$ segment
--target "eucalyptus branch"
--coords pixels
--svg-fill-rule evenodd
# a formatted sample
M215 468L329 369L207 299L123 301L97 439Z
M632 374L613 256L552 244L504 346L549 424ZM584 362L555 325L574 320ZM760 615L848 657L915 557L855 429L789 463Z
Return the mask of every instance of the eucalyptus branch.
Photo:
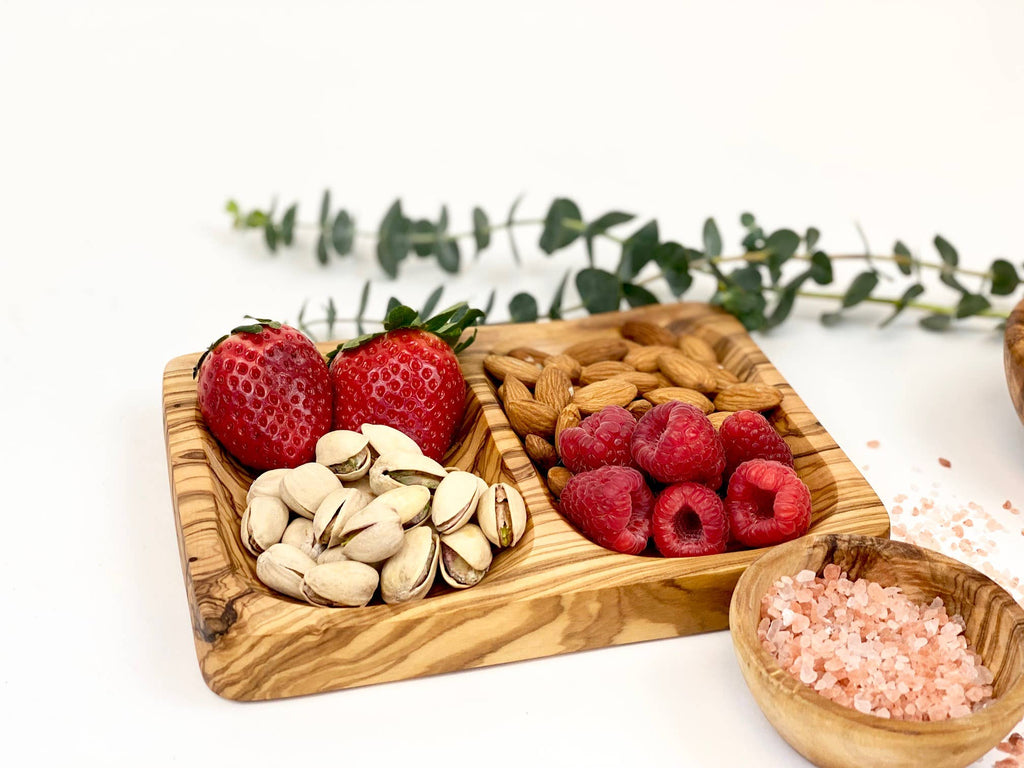
M345 209L333 211L329 191L323 194L318 222L297 222L297 203L276 215L276 206L244 212L234 200L226 204L236 229L261 229L270 252L293 243L296 230L307 230L316 234L316 255L321 264L352 255L355 237L373 239L378 264L389 277L397 277L401 264L411 256L436 259L442 270L455 274L462 269L462 245L471 240L477 257L491 245L492 233L506 231L515 263L521 260L514 233L520 227L542 226L538 247L549 256L583 240L589 266L563 275L543 315L535 297L522 291L509 299L509 315L514 322L534 321L543 316L554 319L583 310L593 313L660 302L646 286L662 280L675 300L683 297L699 274L712 278L715 289L710 301L738 317L749 330L765 330L786 321L798 297L838 301L838 310L821 314L823 324L834 325L846 311L864 302L894 307L883 327L907 309L927 313L919 323L928 330L943 330L970 316L1005 320L1007 313L993 308L989 297L1011 296L1022 282L1014 264L997 258L986 271L960 268L957 250L940 235L933 241L939 260L917 258L901 240L893 245L891 256L872 253L863 229L855 224L865 249L863 254L830 255L818 247L820 231L811 226L802 235L791 229L764 230L753 215L745 212L739 219L744 231L741 254L722 256L722 238L714 218L705 220L701 247L689 247L661 237L657 221L651 220L625 238L610 231L635 219L634 215L615 210L588 221L573 200L556 198L543 219L517 218L518 198L502 221L493 222L479 206L472 210L472 231L450 233L447 207L443 207L437 220L406 217L399 199L392 204L375 231L357 230L355 220ZM865 267L842 293L806 290L805 283L826 286L834 282L833 263L843 261L862 261ZM338 319L333 300L327 304L323 320L305 321L305 306L300 314L300 325L322 323L330 336L336 323L355 323L361 334L364 315L370 284L364 287L359 312L352 318ZM921 278L924 270L938 271L940 281L955 292L958 301L950 305L920 299L926 290ZM617 244L621 253L614 271L597 267L593 244L598 237ZM906 287L897 299L876 294L880 281L897 279L879 268L883 265L895 266ZM581 301L578 306L562 307L570 275ZM421 315L427 317L441 295L441 287L434 290ZM968 290L959 278L980 278L979 291ZM638 277L648 264L657 266L657 274ZM490 314L496 294L492 291L486 312ZM388 308L399 302L392 297Z

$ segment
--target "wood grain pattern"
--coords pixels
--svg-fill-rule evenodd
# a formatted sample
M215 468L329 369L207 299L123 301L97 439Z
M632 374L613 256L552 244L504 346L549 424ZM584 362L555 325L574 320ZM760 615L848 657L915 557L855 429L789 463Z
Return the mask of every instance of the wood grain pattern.
M736 655L747 684L769 721L794 748L814 763L827 768L861 768L865 766L952 768L968 765L995 746L1024 716L1024 611L1005 590L974 569L938 553L900 542L865 536L826 535L777 547L749 567L738 582L729 612ZM941 722L912 722L887 720L843 707L821 696L780 667L755 637L761 598L778 578L810 568L819 574L828 563L838 563L854 579L863 577L886 586L900 586L910 599L926 604L939 595L951 615L960 614L966 622L965 636L994 675L994 703L977 713Z
M1017 304L1007 320L1004 335L1004 368L1009 394L1020 419L1024 424L1024 300Z
M446 464L473 470L489 481L514 481L526 500L531 519L524 538L514 550L499 554L483 583L459 593L438 587L423 601L398 606L376 605L351 609L321 609L271 593L255 578L255 561L239 543L238 523L251 475L226 455L201 422L191 370L199 354L175 358L164 373L165 434L180 551L201 673L212 691L232 699L270 699L408 678L588 649L727 628L730 595L740 574L761 551L732 552L712 557L677 559L628 556L605 550L583 538L555 511L550 494L508 424L483 365L484 356L525 346L553 353L578 340L615 335L624 319L646 320L696 334L713 345L724 364L742 379L780 386L786 395L774 418L794 449L797 470L812 489L812 532L849 532L888 536L889 517L873 490L734 318L702 304L674 304L563 322L485 327L460 360L468 385L467 414Z

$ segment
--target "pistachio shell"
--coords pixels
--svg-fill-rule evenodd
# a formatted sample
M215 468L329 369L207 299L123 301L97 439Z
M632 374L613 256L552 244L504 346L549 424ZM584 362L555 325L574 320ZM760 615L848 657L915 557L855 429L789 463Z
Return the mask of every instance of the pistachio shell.
M410 485L422 485L433 491L446 476L445 468L437 462L421 454L400 452L381 455L374 463L369 472L370 487L375 494L380 495L392 489Z
M322 551L316 560L318 565L328 563L349 560L342 551L340 547L331 547Z
M388 491L374 498L367 506L372 507L380 506L394 511L398 515L404 529L410 529L421 524L429 518L432 498L430 490L423 486L413 485L400 487Z
M337 538L337 542L347 558L365 563L375 563L389 558L401 548L403 540L403 529L398 513L383 506L372 507L368 505L346 517Z
M318 506L328 494L341 486L341 481L324 465L313 462L293 468L281 478L281 498L291 510L303 517L312 519Z
M279 468L265 471L254 479L249 488L246 499L247 505L254 498L258 496L268 496L280 498L281 492L281 481L284 475L291 471L287 468Z
M313 533L317 543L324 548L337 546L341 529L346 519L369 503L372 497L358 489L342 487L328 494L318 507L313 519Z
M280 542L288 523L289 511L283 501L276 497L268 496L257 496L247 505L241 521L241 540L246 549L255 556L259 555L273 544Z
M463 526L454 532L440 537L441 556L439 562L440 571L445 581L450 585L458 589L474 586L484 577L492 562L491 545L479 527L471 523Z
M518 543L525 531L527 520L527 514L524 500L516 488L506 483L494 483L480 498L477 510L478 523L484 534L491 543L500 548L511 547Z
M367 437L360 433L348 430L336 430L321 436L316 445L316 462L326 466L342 481L354 481L366 475L371 463Z
M373 450L378 456L390 453L403 452L422 453L420 446L409 436L397 429L386 425L364 424L359 427L362 434L366 435Z
M291 545L283 543L276 543L258 556L256 564L256 573L261 582L276 591L301 600L306 600L301 588L304 575L316 565L312 559Z
M306 572L300 588L303 595L309 602L315 605L337 607L361 607L368 603L376 590L379 580L378 572L369 565L353 561L337 561L314 566Z
M392 604L415 600L424 597L432 585L435 577L440 551L438 535L425 525L408 531L404 535L401 549L385 563L381 572L381 594L385 603Z
M481 485L480 480L476 475L463 471L457 471L449 474L444 478L435 491L431 511L431 520L439 534L451 533L469 521L477 508L479 499L485 487Z
M315 535L312 521L302 517L295 518L289 523L282 536L281 541L297 549L310 558L316 560L325 547L319 544Z

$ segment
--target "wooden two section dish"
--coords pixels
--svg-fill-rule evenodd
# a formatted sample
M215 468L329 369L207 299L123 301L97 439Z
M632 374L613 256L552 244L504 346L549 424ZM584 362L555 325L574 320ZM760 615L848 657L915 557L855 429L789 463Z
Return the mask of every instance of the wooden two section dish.
M483 583L458 593L438 586L425 599L409 604L340 609L314 607L271 592L255 578L255 560L239 543L239 522L252 475L227 455L202 424L191 373L199 353L174 358L165 368L163 400L169 471L180 552L201 674L211 689L223 697L242 700L272 699L384 682L614 645L726 629L731 596L741 572L765 550L736 551L714 556L682 559L622 555L599 547L581 536L556 510L550 494L508 424L482 363L484 355L524 345L553 353L584 339L616 334L624 319L642 319L699 335L712 344L724 365L744 380L779 386L785 398L770 416L793 450L797 472L811 489L813 512L810 534L847 533L888 537L890 518L875 493L822 426L735 319L704 304L683 303L594 316L575 321L482 327L475 343L459 357L468 386L466 415L445 464L472 470L490 482L513 482L524 496L531 519L526 534L516 548L498 555Z

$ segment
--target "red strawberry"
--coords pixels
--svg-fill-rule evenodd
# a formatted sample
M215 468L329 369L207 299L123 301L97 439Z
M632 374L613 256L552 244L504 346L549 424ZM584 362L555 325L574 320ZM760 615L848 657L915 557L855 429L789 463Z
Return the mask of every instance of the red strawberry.
M297 330L277 322L253 318L256 323L236 328L213 344L201 358L194 369L200 411L209 430L239 462L255 470L294 467L314 460L316 441L330 429L331 391L326 362L310 339Z
M400 430L415 440L425 455L440 461L448 448L464 411L466 386L455 355L475 339L457 344L463 331L484 314L461 303L426 321L421 321L415 311L401 306L389 312L384 324L385 333L361 337L339 346L332 355L330 376L334 392L333 429L358 430L362 423L384 424Z

